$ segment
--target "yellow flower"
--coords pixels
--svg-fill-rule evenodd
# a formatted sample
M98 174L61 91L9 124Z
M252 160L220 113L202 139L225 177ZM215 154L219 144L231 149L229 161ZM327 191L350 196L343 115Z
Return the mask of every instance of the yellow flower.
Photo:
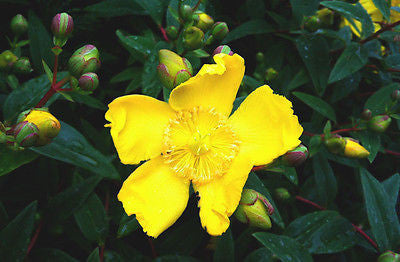
M376 22L382 22L384 19L381 13L378 8L374 5L373 0L360 0L359 2L371 17L373 24L374 22L375 32L379 30L382 27ZM360 36L360 32L362 31L362 27L360 22L356 20L354 20L355 26L356 24L357 29L352 26L350 22L346 19L343 20L343 25L348 25L351 29L355 35ZM388 22L392 23L396 22L400 20L400 13L394 10L390 10L390 21ZM400 6L400 0L392 0L391 2L392 6Z
M134 171L123 184L118 196L128 216L134 214L146 233L150 236L156 237L173 224L180 216L186 207L189 195L190 181L200 198L199 202L201 223L210 235L220 235L226 231L229 226L229 218L235 210L241 197L241 193L250 171L254 165L262 165L270 163L276 158L299 145L299 137L303 130L293 112L291 102L282 96L274 94L268 86L259 87L246 98L238 109L230 116L236 95L244 74L244 59L238 55L217 54L213 57L216 64L204 64L199 73L173 90L168 103L143 95L130 95L117 98L111 103L105 117L110 123L112 137L122 163L127 164L137 164L141 161L150 159Z

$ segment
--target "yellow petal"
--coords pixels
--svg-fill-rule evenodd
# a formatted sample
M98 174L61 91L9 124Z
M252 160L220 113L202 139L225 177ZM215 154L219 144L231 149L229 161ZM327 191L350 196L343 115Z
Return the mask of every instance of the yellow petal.
M202 67L198 74L174 89L171 93L169 101L171 107L176 110L191 109L200 106L207 109L215 108L217 112L227 116L230 114L238 90L244 74L244 59L235 53L232 57L226 54L218 54L213 57L216 64L207 64Z
M271 88L265 85L256 89L246 98L230 118L229 122L241 142L240 147L241 152L250 158L254 165L263 165L271 162L278 157L300 144L299 138L303 130L298 121L297 116L293 115L292 104L285 97L274 94Z
M189 193L189 188L190 182L172 173L170 168L164 164L162 156L160 156L145 163L136 169L128 178L124 183L118 195L118 199L122 202L126 213L129 215L135 214L138 221L148 236L157 237L177 220L183 212L187 204Z
M249 160L250 159L244 157L240 154L233 160L232 165L228 172L221 177L214 179L208 183L204 184L193 184L194 189L199 193L200 198L199 202L201 223L204 229L205 227L208 233L215 236L220 235L226 231L230 223L229 218L236 209L240 200L242 190L253 165Z
M359 2L371 17L371 18L374 23L374 32L378 31L381 27L377 22L381 22L383 21L383 17L379 9L377 9L372 0L360 0ZM354 34L360 37L360 35L356 29L353 26L347 19L343 19L343 25L349 25ZM359 31L362 32L362 24L357 20L353 19L354 23Z
M147 96L139 95L129 95L127 96L119 97L109 104L109 109L106 113L105 118L110 121L111 133L114 143L122 163L127 164L137 164L141 161L156 157L161 154L164 145L163 140L163 135L171 117L173 117L175 113L167 103L158 100Z

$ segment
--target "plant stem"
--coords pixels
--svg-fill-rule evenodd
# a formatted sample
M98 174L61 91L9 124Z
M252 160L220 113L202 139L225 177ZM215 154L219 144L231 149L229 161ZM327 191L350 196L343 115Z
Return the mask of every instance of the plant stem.
M354 131L360 131L365 129L361 128L357 128L355 125L354 127L345 129L341 129L334 131L331 132L331 134L335 134ZM303 131L303 134L307 136L321 136L323 139L324 135L325 134L316 134L305 131Z
M39 102L35 107L35 108L39 108L44 106L47 102L47 101L58 91L54 88L56 84L58 65L58 56L59 55L55 54L54 66L53 71L53 76L52 83L50 89Z
M397 156L400 156L400 152L398 152L390 150L385 149L384 151L385 153Z
M147 237L149 244L150 245L153 258L157 258L157 254L152 240L150 237Z
M58 91L60 91L59 89L69 81L69 77L67 77L63 79L50 88L48 91L38 103L35 107L35 108L39 108L44 106L51 97ZM61 91L72 91L72 89L64 89L66 90L61 90Z
M393 28L393 27L397 27L395 26L400 25L400 20L396 22L391 24L387 24L383 26L382 27L382 28L370 36L364 39L359 42L361 44L363 44L374 39L379 37L380 34Z
M198 1L195 6L194 6L192 10L193 10L194 13L198 8L202 1L203 0L198 0Z
M165 30L160 24L159 27L159 28L162 34L165 41L169 42L169 40Z
M28 255L34 246L40 233L43 226L43 218L39 223L34 235L31 240L28 247L26 254L26 256Z

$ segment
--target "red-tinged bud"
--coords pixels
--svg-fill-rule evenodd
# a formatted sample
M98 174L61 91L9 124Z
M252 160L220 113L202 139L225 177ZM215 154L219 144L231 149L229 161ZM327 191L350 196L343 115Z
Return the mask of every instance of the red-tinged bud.
M271 221L269 216L273 213L274 209L273 207L266 197L262 195L256 191L251 189L243 189L242 196L238 206L235 212L235 216L240 222L248 224L253 227L264 229L270 229L272 225Z
M391 118L387 115L377 115L370 119L368 123L368 127L369 129L378 133L382 133L386 131L389 126L391 122Z
M99 83L98 75L95 73L90 72L82 75L79 79L79 88L85 91L93 91L98 87Z
M166 28L166 32L168 39L172 40L176 40L178 37L178 29L174 26L169 26Z
M297 166L303 163L308 157L309 153L307 147L301 144L299 146L283 155L281 158L283 164L289 166L294 167L292 166Z
M366 121L370 120L372 118L372 114L371 110L367 109L364 109L361 114L361 118Z
M17 61L18 57L11 52L10 50L6 50L0 54L0 70L2 70L6 71L12 68L13 64Z
M222 46L218 46L215 50L214 49L213 56L217 54L222 53L227 54L232 56L234 53L232 52L230 47L226 45L220 45Z
M23 121L21 122L15 126L14 131L14 136L15 140L20 146L25 147L30 147L36 145L37 142L39 138L39 131L36 125L27 121Z
M387 251L383 253L378 257L378 258L377 262L400 262L400 255L392 251Z
M79 78L82 74L91 72L95 72L100 68L99 52L97 48L93 45L88 44L82 47L75 51L69 60L68 65L70 74L77 78Z
M54 37L53 41L55 45L56 46L63 47L71 34L73 30L74 25L72 17L66 13L60 13L53 17L51 26L51 30L53 33Z
M396 90L394 90L391 95L391 99L394 101L396 101L400 99L400 90L398 89Z
M205 13L200 11L196 11L196 15L197 14L199 18L197 22L196 24L195 22L195 26L200 29L204 32L206 32L211 29L214 23L214 21L212 17Z
M222 40L225 38L229 31L227 24L224 22L218 22L214 24L212 28L212 36L216 39L221 41Z
M13 65L13 71L18 74L28 74L32 72L31 62L30 64L29 58L25 57L20 57Z
M24 16L20 15L22 14L18 14L12 18L10 25L12 32L17 36L19 36L23 34L27 31L28 27L28 23Z

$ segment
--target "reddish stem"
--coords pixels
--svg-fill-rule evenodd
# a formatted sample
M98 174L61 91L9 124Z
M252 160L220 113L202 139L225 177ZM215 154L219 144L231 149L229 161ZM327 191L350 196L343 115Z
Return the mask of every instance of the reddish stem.
M400 72L400 69L390 68L385 68L386 71L391 72ZM366 65L366 67L377 70L380 69L375 65Z
M331 132L331 134L336 134L341 133L355 131L359 131L364 129L353 127L352 128L342 129Z
M34 235L29 244L26 255L28 255L34 246L40 233L43 226L43 218L39 223Z
M385 149L384 151L385 153L397 156L400 156L400 152L398 152L390 150Z
M260 166L254 166L251 171L255 171L262 170L265 166L266 165L262 165Z
M57 91L54 87L55 87L56 83L57 72L58 68L58 55L55 55L54 65L53 72L53 78L52 83L50 89L39 102L35 107L35 108L39 108L44 106L47 102Z
M99 251L99 258L100 262L103 262L104 260L104 255L105 245L102 245Z
M310 137L315 136L319 134L310 133L312 132L303 131L303 134L307 136L312 136Z
M353 228L367 240L378 252L379 250L377 244L359 227L353 224L352 223ZM298 200L313 206L314 207L320 210L326 210L326 208L319 205L311 201L300 196L298 196L294 197Z
M162 34L165 41L169 42L169 41L168 37L164 28L160 25L159 28Z
M203 0L198 0L198 1L192 10L193 10L193 12L197 10L199 6L202 1Z
M149 244L150 245L153 258L157 258L157 254L152 240L150 237L147 237Z
M53 77L52 86L53 88L56 83L57 76L58 66L58 55L55 55L54 67L53 72Z
M72 91L72 88L60 89L62 86L66 84L69 80L69 78L67 77L63 79L50 88L49 90L43 97L35 107L36 108L38 108L43 107L54 94L59 91Z
M391 24L383 25L382 28L370 36L364 39L359 42L361 44L363 44L374 39L379 37L380 34L393 28L393 27L397 27L395 26L400 25L400 20L396 22Z

